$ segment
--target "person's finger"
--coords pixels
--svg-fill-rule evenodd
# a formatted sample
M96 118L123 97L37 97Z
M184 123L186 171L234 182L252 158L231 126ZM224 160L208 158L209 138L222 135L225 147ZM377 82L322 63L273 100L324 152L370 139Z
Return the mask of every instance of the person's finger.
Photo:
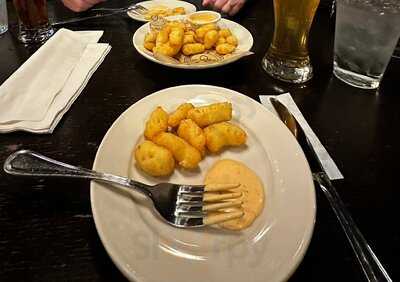
M228 0L216 0L214 4L214 8L220 10L221 10L224 5L225 5Z
M62 0L63 3L66 7L75 12L79 12L83 11L87 9L87 3L81 0Z
M204 6L208 6L215 2L215 0L203 0L202 5Z
M238 13L241 8L242 8L244 4L245 3L241 1L241 2L238 3L234 6L232 8L229 13L230 16L233 16Z
M75 12L81 12L86 10L101 2L106 1L104 0L62 0L63 4L68 8Z
M231 11L232 7L232 5L231 1L228 0L222 8L221 10L222 12L227 14Z
M103 0L82 0L87 3L88 8L93 6L99 3L105 1Z

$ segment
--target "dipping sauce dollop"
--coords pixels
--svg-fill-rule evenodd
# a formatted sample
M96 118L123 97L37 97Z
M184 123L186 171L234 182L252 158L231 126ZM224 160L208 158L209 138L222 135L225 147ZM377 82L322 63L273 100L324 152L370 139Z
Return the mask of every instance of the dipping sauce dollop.
M242 163L234 160L224 159L216 162L207 173L205 179L205 184L236 183L240 183L239 187L231 190L237 192L242 192L241 201L242 199L242 206L237 208L230 208L225 211L236 211L241 210L245 213L241 218L230 220L219 224L220 227L232 230L241 230L250 226L261 212L264 205L264 190L263 185L260 179L252 170Z

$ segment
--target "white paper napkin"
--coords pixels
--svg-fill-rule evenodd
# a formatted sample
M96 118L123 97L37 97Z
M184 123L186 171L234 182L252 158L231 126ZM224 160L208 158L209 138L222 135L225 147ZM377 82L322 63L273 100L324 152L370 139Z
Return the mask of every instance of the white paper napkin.
M273 113L277 114L272 105L269 98L273 97L277 99L286 106L289 110L294 116L299 123L306 135L314 149L324 169L330 180L343 179L343 175L341 173L333 160L314 132L308 124L289 93L285 93L277 96L264 95L260 95L259 97L262 104Z
M51 133L62 117L83 90L91 76L96 70L112 47L105 43L97 43L104 31L82 31L76 32L65 29L61 29L51 38L0 86L0 133L22 130L37 133Z

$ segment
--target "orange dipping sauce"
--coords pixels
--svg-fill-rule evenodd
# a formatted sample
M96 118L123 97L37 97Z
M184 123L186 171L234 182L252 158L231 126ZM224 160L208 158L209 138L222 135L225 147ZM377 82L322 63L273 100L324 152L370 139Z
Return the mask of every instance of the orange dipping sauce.
M202 12L198 12L194 13L189 16L189 21L197 25L202 25L210 23L213 23L219 20L220 19L220 15L218 13L210 11L206 11Z

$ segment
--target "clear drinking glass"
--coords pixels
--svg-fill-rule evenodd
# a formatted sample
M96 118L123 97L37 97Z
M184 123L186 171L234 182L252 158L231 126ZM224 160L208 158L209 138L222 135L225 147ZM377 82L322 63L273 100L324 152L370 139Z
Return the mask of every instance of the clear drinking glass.
M311 79L313 74L308 51L308 34L317 8L319 4L319 0L274 0L274 9L275 23L273 39L268 51L261 64L268 74L277 79L294 83L301 83Z
M18 38L21 42L26 43L35 43L42 42L48 39L55 32L49 22L47 10L47 0L13 0L13 2L17 12L19 21L19 34Z
M400 59L400 40L399 40L396 47L395 48L393 55L394 58Z
M336 77L353 86L366 89L373 89L377 88L388 64L400 36L400 0L337 0L336 21L334 56L334 73Z
M0 35L4 33L8 30L8 22L7 5L6 0L0 0Z

